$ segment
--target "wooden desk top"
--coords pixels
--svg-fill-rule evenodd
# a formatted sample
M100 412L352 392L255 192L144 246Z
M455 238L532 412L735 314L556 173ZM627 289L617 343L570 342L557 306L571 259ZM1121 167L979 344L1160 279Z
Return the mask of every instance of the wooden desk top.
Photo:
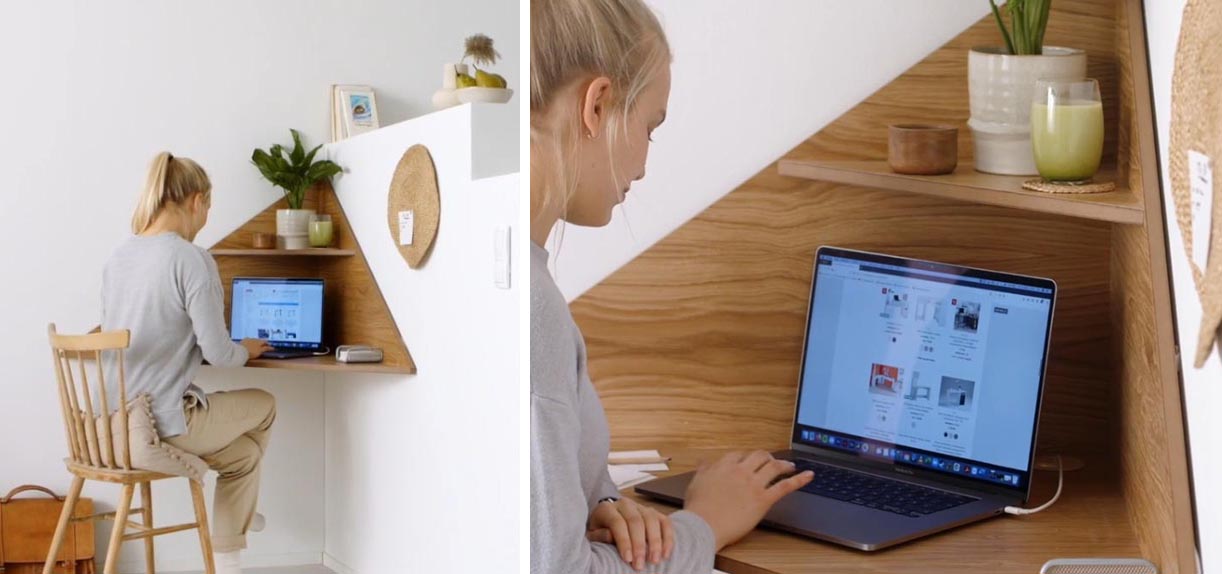
M765 529L757 529L741 541L725 549L717 555L716 568L734 574L794 574L932 572L1036 573L1047 560L1060 557L1141 557L1115 472L1093 467L1089 458L1085 469L1066 474L1063 495L1054 506L1041 513L1024 517L1002 516L873 553L863 552ZM662 449L662 455L673 457L671 474L693 469L698 459L713 460L720 452L707 449ZM1032 496L1033 505L1042 504L1056 489L1056 473L1037 472L1035 489ZM669 511L675 508L628 492L624 492L641 502Z

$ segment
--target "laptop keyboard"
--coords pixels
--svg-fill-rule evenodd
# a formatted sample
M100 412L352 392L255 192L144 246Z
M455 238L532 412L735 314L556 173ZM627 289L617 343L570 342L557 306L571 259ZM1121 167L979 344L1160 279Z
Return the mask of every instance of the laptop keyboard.
M814 479L800 490L806 492L901 515L915 518L956 507L977 499L970 497L900 481L880 477L807 460L794 459L798 472L809 470L814 472Z

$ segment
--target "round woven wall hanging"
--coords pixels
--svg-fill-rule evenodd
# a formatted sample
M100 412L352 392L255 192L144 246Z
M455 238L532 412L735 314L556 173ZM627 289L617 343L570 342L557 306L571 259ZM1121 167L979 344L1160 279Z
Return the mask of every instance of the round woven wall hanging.
M1187 252L1196 288L1201 298L1203 318L1195 351L1195 367L1200 368L1210 353L1222 322L1222 195L1218 191L1222 183L1222 89L1222 43L1217 40L1222 33L1222 3L1210 0L1189 0L1184 9L1172 83L1169 171L1176 218ZM1203 154L1211 159L1213 173L1210 252L1206 269L1202 269L1192 262L1193 234L1189 151Z
M420 267L428 256L438 231L440 206L438 183L431 155L425 146L417 144L410 147L402 156L393 175L388 194L388 222L392 238L409 267L414 269Z

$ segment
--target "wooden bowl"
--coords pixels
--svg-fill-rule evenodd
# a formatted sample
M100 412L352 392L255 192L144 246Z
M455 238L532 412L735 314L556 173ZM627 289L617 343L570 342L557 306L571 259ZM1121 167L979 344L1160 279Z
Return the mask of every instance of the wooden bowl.
M932 175L947 174L953 172L957 165L957 128L949 126L911 124L889 125L888 163L891 169L896 173L916 175Z
M273 249L276 245L276 238L274 234L259 232L252 233L252 248L259 249Z

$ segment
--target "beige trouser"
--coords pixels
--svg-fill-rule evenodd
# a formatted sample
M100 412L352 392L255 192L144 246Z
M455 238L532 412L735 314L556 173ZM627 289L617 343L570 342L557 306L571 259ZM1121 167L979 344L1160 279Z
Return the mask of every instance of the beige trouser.
M212 542L215 553L237 551L246 547L246 532L256 509L261 463L266 447L270 428L275 418L275 399L271 394L256 388L207 394L207 409L191 396L185 398L184 409L188 432L162 440L200 457L219 473L215 491L212 519Z

